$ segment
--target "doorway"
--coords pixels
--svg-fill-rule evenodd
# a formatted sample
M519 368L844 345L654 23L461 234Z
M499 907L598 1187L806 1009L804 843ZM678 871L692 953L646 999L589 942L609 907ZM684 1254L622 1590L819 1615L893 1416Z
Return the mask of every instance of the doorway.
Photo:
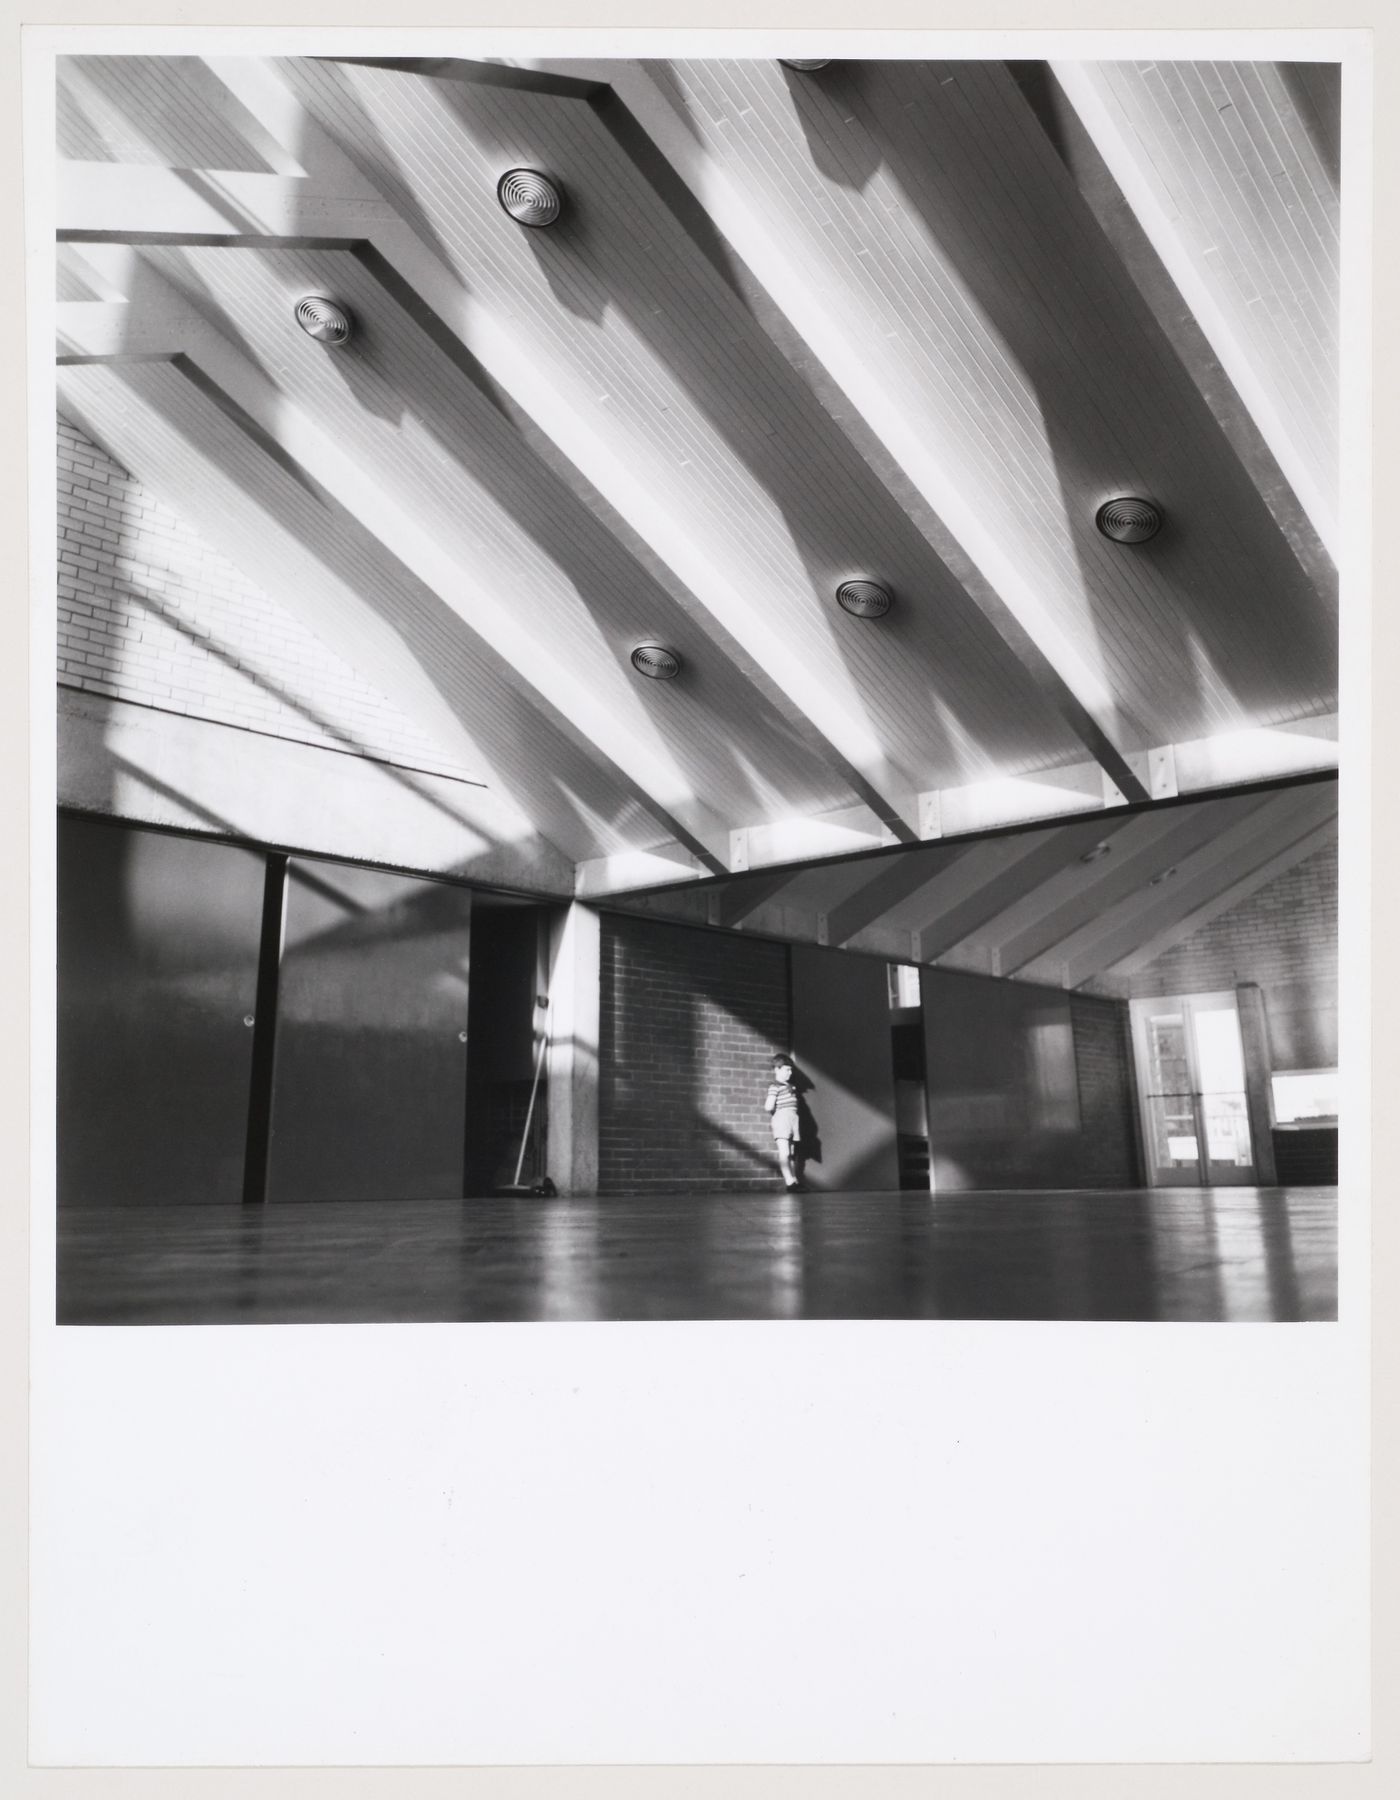
M547 1096L543 1054L550 1034L547 1010L549 908L505 896L477 894L473 908L471 985L468 1006L464 1193L469 1197L487 1195L505 1185L530 1184L545 1177L547 1157Z
M1243 1048L1235 994L1226 992L1132 1000L1130 1006L1147 1175L1151 1185L1172 1186L1248 1185L1256 1179L1247 1108Z

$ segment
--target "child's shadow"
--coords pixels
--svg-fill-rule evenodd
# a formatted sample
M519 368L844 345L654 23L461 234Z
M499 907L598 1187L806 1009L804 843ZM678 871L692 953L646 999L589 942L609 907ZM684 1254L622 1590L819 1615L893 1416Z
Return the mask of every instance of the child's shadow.
M815 1085L804 1073L794 1068L792 1081L797 1093L797 1101L800 1130L800 1153L802 1162L820 1164L822 1160L822 1147L818 1123L807 1098L808 1094L814 1091Z

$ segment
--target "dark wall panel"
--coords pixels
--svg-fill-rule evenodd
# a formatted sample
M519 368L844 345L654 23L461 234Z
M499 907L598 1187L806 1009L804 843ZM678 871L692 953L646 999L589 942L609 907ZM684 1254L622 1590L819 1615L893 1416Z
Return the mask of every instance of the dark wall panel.
M112 1204L237 1202L241 1192L253 1031L243 1022L254 1013L265 858L253 851L63 817L58 823L58 997L57 1148L58 1196L63 1204Z
M268 1196L271 1201L367 1198L460 1197L463 1183L468 1005L470 893L465 889L388 873L294 859L290 866L276 1056Z
M1082 1123L1069 996L1054 990L949 971L924 969L921 981L927 1066L930 1148L935 1192L996 1188L1044 1188L1081 1185Z
M813 1085L803 1098L819 1135L820 1161L804 1160L804 1177L811 1188L850 1191L896 1191L899 1179L892 1057L892 1031L887 964L873 958L799 945L792 947L792 1050L799 1073Z

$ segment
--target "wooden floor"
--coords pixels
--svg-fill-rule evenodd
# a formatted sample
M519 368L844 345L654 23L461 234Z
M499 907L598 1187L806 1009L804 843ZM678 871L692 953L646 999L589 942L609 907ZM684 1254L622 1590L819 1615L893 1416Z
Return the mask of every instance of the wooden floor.
M207 1205L64 1209L57 1234L59 1323L120 1324L813 1318L1030 1319L1208 1321L1326 1320L1336 1318L1336 1189L1214 1190L991 1192L974 1194L710 1195L597 1199L337 1202L240 1208Z

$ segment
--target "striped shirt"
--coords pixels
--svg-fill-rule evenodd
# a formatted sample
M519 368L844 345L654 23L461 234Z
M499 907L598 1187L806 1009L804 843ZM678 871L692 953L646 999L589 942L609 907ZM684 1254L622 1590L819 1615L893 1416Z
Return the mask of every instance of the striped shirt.
M773 1114L775 1119L786 1113L796 1115L798 1108L797 1090L792 1082L775 1082L769 1087L765 1100L765 1110Z

